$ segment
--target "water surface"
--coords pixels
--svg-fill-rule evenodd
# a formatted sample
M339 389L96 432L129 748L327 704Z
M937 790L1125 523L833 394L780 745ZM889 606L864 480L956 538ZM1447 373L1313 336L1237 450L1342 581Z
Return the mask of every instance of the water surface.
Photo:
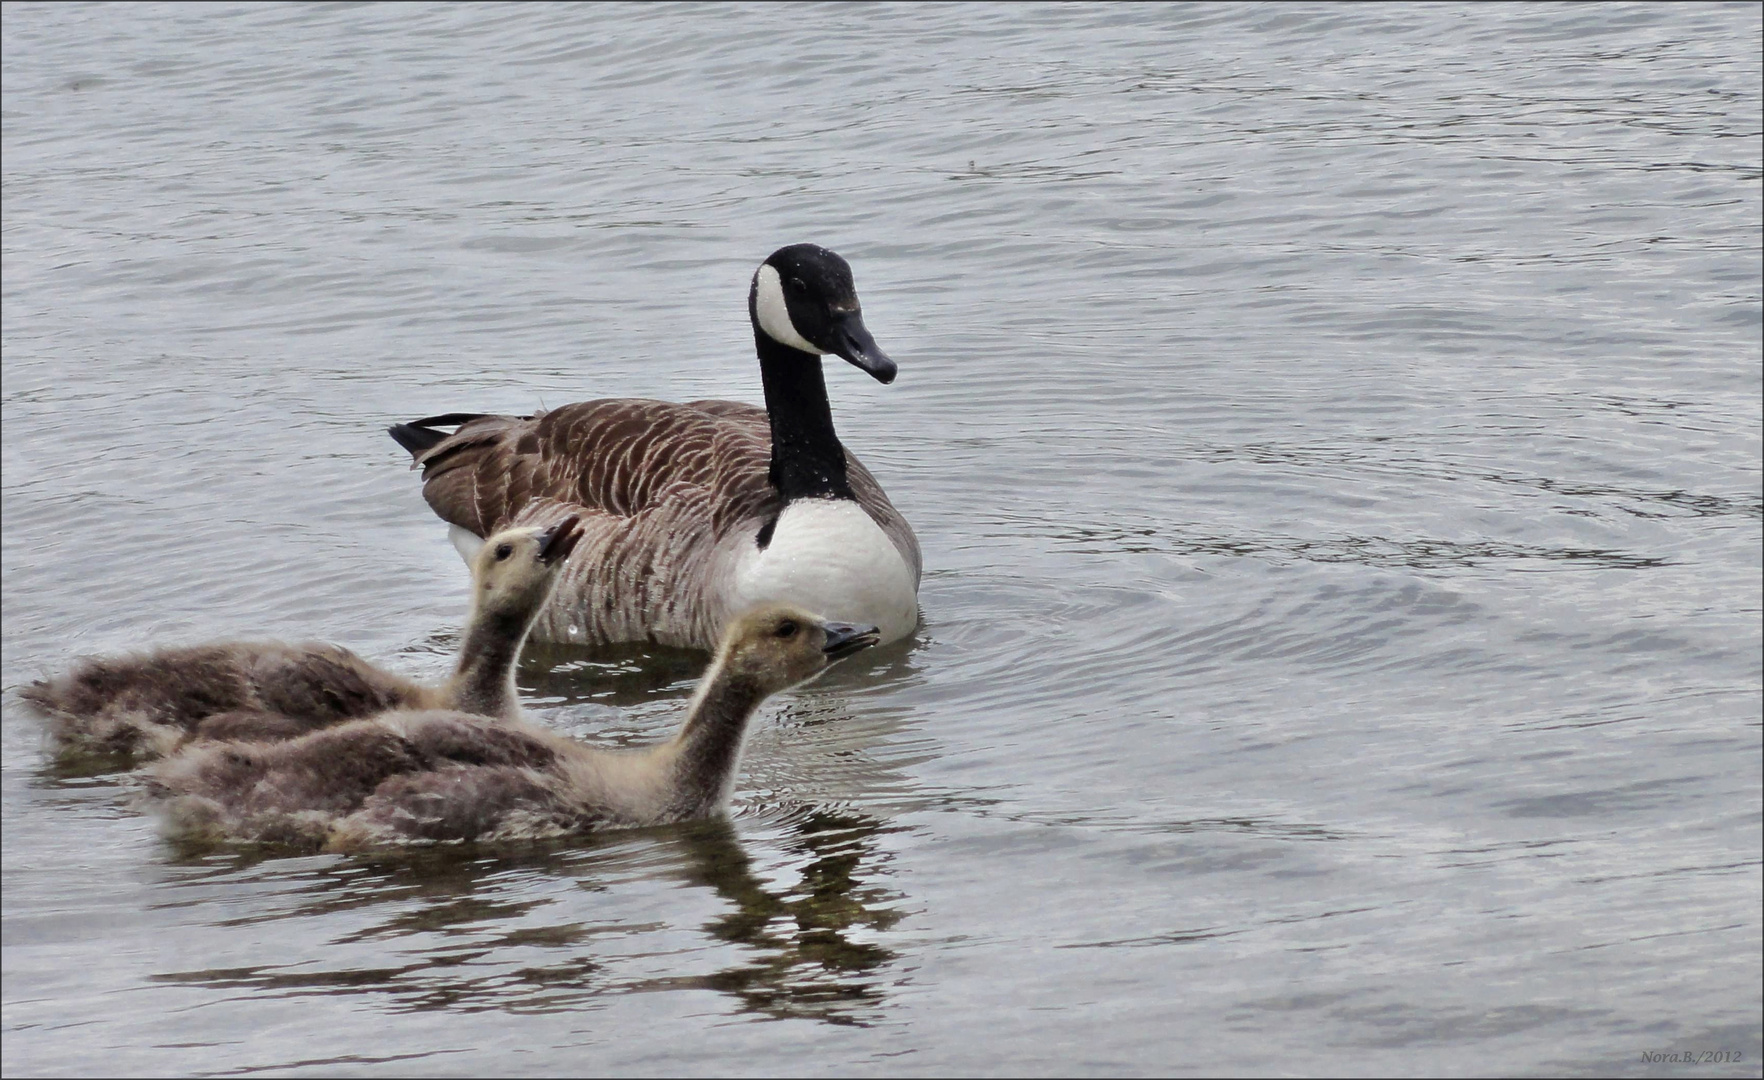
M140 6L10 5L4 20L3 592L4 1068L7 1073L1353 1074L1760 1073L1761 21L1758 6ZM755 727L731 820L535 847L296 859L171 847L134 803L130 777L58 770L15 689L79 655L238 635L333 640L418 676L444 672L464 607L464 572L384 426L434 412L526 410L600 396L761 398L744 306L748 276L768 251L810 239L852 260L871 331L902 367L893 386L829 365L837 426L917 529L925 550L922 633L768 705ZM540 720L600 746L659 739L675 724L700 662L690 654L539 650L521 677ZM1742 1055L1721 1065L1644 1060L1684 1052Z

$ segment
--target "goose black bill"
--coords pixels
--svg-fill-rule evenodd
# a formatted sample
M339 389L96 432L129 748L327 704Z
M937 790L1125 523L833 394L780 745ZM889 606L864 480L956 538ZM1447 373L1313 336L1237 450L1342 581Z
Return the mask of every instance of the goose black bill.
M898 366L877 345L865 326L858 312L854 311L834 319L832 326L832 351L849 362L870 374L883 384L890 384L897 376Z

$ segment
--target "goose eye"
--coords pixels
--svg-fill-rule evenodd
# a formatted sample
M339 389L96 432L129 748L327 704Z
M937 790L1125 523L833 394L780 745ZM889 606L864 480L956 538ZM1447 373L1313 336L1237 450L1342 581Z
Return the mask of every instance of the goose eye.
M513 552L512 544L504 543L497 546L495 553L495 560L500 561L505 560L511 556Z
M799 628L798 624L792 620L784 620L777 628L774 635L782 639L787 639L793 637L797 632Z
M806 290L806 284L804 280L800 278L793 277L790 281L791 288L799 292Z

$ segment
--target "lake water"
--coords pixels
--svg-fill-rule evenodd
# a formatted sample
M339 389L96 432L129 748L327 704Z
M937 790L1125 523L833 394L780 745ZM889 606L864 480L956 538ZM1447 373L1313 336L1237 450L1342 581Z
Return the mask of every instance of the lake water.
M4 1071L8 1074L1760 1074L1761 986L1761 8L1730 6L20 6L5 8L4 36ZM838 430L916 527L925 549L922 632L769 704L756 723L731 819L539 847L300 859L173 848L135 802L131 777L59 772L16 689L80 655L233 636L332 640L422 677L445 672L465 604L465 573L385 425L445 411L522 411L604 396L760 398L744 296L755 264L777 246L808 239L852 261L871 331L902 367L894 386L828 365ZM535 651L520 680L540 720L600 746L668 734L703 660L690 653Z

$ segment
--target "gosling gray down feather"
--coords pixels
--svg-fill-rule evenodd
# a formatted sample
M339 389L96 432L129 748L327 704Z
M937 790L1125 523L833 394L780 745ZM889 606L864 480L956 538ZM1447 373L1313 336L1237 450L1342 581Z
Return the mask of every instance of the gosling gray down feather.
M448 708L514 719L520 713L512 679L522 640L580 534L568 520L548 531L524 527L496 535L475 563L473 604L453 676L439 686L428 686L375 666L344 647L325 643L225 642L82 660L65 674L24 687L20 696L47 718L63 757L145 759L166 754L189 739L260 741L291 739L341 722L393 710ZM495 557L505 542L511 550L506 560Z
M416 842L545 839L601 829L655 824L717 814L729 801L748 721L765 697L814 677L833 662L877 641L876 628L829 623L799 610L771 607L734 620L674 739L639 752L611 752L588 748L525 722L498 720L446 711L403 711L345 723L281 743L209 742L191 746L155 765L148 786L170 836L205 841L240 841L306 850L345 850Z

